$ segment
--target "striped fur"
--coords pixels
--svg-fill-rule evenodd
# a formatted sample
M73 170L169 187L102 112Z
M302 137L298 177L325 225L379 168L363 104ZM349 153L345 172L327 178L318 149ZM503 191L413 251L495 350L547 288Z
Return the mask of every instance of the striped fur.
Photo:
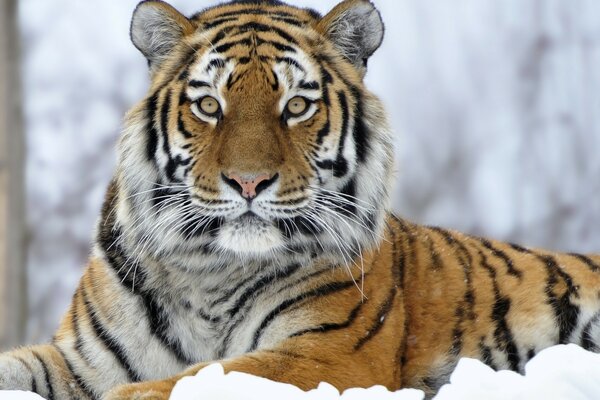
M577 343L589 350L600 351L600 257L575 254L556 254L464 235L443 229L413 225L390 214L388 192L392 174L392 145L383 107L363 85L366 61L382 40L383 26L374 5L365 0L345 0L325 16L272 0L236 1L202 11L189 19L159 0L142 2L133 16L132 39L149 61L152 83L147 96L129 112L119 148L119 162L98 223L92 255L69 310L51 344L15 350L0 356L0 389L31 389L50 399L166 399L178 378L198 372L205 364L219 359L226 369L246 372L310 389L325 380L340 388L380 384L392 389L417 386L432 395L447 379L460 356L477 357L494 368L522 371L525 363L541 349L559 343ZM233 173L270 176L252 202L244 198L231 177ZM302 96L309 104L305 115L290 115L285 104L294 96ZM219 102L221 113L207 115L198 107L206 95Z

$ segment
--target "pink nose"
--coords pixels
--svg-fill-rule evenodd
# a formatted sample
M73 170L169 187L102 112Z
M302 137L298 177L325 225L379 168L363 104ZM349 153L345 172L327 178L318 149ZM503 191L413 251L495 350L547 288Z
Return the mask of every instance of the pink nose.
M244 198L248 199L252 199L256 197L260 192L270 185L274 179L271 179L271 176L266 174L256 175L249 175L241 176L235 173L228 174L229 179L236 182L239 187L240 188L236 188Z

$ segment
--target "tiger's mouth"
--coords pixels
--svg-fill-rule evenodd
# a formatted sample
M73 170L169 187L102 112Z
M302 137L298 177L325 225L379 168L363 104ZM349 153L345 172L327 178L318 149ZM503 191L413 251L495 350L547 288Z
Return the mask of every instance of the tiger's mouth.
M247 212L223 225L217 237L217 243L219 248L238 254L249 256L262 256L268 253L276 251L285 247L284 241L275 223L256 214L252 210Z
M237 218L236 217L236 221L239 221L239 223L244 224L253 224L262 222L266 222L268 221L264 218L263 218L258 215L253 211L250 210L248 211Z

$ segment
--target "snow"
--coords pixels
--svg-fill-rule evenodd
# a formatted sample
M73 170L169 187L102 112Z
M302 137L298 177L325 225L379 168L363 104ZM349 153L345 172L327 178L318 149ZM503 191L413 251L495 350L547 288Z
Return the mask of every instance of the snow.
M411 389L404 390L394 393L390 392L382 386L378 386L368 389L351 389L344 392L341 396L337 389L326 383L321 383L317 389L305 392L292 385L275 382L262 378L243 373L235 372L224 374L223 367L219 364L214 364L202 370L194 377L182 378L175 387L171 395L171 400L202 400L206 399L243 400L282 399L291 400L331 400L335 399L352 400L365 400L369 399L388 400L422 400L423 392Z
M171 400L202 400L206 399L243 400L282 399L291 400L331 400L335 399L352 400L367 400L371 399L384 400L421 400L424 396L420 390L408 389L393 393L382 386L378 386L368 389L351 389L344 392L341 396L337 389L326 383L321 383L317 389L305 392L292 385L281 383L239 372L231 372L224 375L223 368L220 364L213 364L201 370L195 377L184 378L178 382L171 396Z
M511 371L494 371L477 360L469 359L462 359L452 375L449 384L443 387L434 400L473 399L500 400L558 399L579 400L600 399L600 355L592 352L587 352L574 344L556 346L543 350L526 365L524 376Z
M555 346L542 351L526 365L524 376L511 371L495 371L477 360L466 358L460 360L450 379L450 383L442 387L433 400L596 400L600 398L600 354L592 353L572 344ZM405 389L395 392L390 392L382 386L365 389L350 389L341 394L331 385L322 382L316 390L305 392L292 385L275 382L243 373L235 372L224 374L223 367L219 364L212 364L199 372L196 376L184 378L178 382L173 391L170 400L283 400L421 400L425 397L422 391L411 389ZM40 400L39 396L22 392L0 392L0 400Z
M0 399L3 400L44 400L41 396L33 393L20 391L0 391Z

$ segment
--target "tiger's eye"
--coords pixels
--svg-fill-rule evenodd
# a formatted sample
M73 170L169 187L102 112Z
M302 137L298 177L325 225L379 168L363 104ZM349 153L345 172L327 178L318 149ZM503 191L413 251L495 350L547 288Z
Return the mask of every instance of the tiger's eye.
M302 97L298 96L293 98L288 102L287 107L287 111L293 116L297 116L301 115L306 111L308 107L308 103L306 99Z
M202 112L210 116L214 115L218 113L220 109L220 105L218 101L214 98L210 96L205 96L207 97L202 98L199 104L199 107Z

